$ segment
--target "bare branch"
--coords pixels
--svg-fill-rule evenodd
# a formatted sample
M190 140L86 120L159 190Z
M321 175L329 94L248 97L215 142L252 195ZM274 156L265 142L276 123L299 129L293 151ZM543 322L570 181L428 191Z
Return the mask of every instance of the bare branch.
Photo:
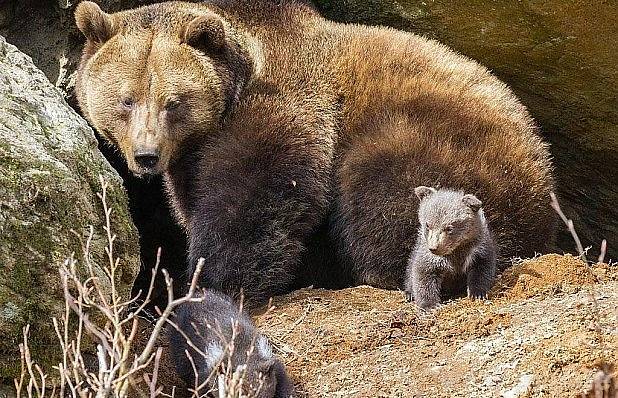
M577 250L579 255L583 261L587 262L584 249L578 236L575 230L573 222L571 219L568 219L561 209L556 196L552 191L550 194L551 200L551 207L555 210L562 220L566 225L572 236L576 244Z
M198 279L202 269L205 260L200 258L196 267L188 292L185 296L175 300L173 298L173 291L172 280L165 269L161 270L163 272L168 293L168 303L165 309L156 323L152 333L142 353L138 358L136 363L139 365L143 364L151 354L154 347L163 327L176 307L186 302L196 302L200 299L193 296L197 287Z
M607 242L604 238L601 244L600 253L598 260L598 263L603 263L605 258L607 247Z

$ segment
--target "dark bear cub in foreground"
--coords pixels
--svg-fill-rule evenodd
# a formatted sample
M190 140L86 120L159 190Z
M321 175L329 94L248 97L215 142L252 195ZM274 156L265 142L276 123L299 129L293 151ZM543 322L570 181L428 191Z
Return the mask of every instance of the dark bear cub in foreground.
M215 397L219 396L218 375L239 372L242 379L242 393L247 396L262 398L286 398L294 396L293 385L287 374L283 364L274 354L267 338L258 331L249 317L242 312L229 297L211 290L207 290L202 293L203 301L186 303L177 308L175 321L186 337L173 328L170 334L170 349L180 375L186 384L191 387L195 386L196 375L191 362L187 357L185 350L191 355L197 371L197 383L201 386L199 395L209 394ZM190 347L187 341L187 336L193 344L201 353Z
M473 195L457 191L420 186L415 189L415 193L421 201L418 214L420 225L416 244L408 263L406 286L406 293L408 300L414 299L418 306L424 309L429 309L439 305L443 279L447 277L454 278L467 277L468 296L472 298L486 298L487 293L493 285L496 271L496 246L481 208L482 202Z

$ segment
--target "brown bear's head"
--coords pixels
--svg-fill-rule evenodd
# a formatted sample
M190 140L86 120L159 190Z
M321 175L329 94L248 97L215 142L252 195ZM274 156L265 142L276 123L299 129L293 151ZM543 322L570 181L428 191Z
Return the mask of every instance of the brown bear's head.
M75 13L77 26L87 39L77 76L76 92L80 107L85 116L101 135L121 150L131 171L137 175L164 173L183 148L216 131L225 115L235 103L244 87L255 73L256 45L249 36L234 29L228 21L204 5L177 2L163 3L113 14L104 13L94 2L85 1L79 4Z

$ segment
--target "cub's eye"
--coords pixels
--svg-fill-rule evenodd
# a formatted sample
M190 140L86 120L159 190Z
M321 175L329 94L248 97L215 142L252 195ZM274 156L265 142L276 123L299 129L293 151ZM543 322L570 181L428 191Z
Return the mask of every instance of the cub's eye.
M121 102L122 107L128 110L132 109L134 105L134 101L132 98L128 97L126 98L124 98Z
M180 106L181 102L180 100L176 99L170 99L172 100L168 100L164 107L166 111L172 111L176 109Z
M430 228L428 223L425 223L425 227L428 231Z
M444 230L447 234L451 234L454 230L454 227L452 226L447 226Z

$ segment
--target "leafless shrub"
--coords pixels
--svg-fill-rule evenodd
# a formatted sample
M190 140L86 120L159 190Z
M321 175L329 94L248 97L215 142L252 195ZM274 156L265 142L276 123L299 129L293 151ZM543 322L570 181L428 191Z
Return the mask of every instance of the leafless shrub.
M590 300L592 304L592 316L595 332L601 352L598 364L599 371L597 372L593 381L591 389L585 394L580 395L583 397L600 398L618 398L618 387L616 384L616 376L613 372L613 366L609 363L605 357L607 350L601 327L601 317L595 285L592 285L588 292ZM586 254L587 249L584 249L575 229L573 221L567 218L561 209L555 194L551 192L551 206L558 214L569 230L575 242L577 250L582 260L587 263ZM604 239L601 244L601 248L598 263L603 263L605 256L607 243ZM600 282L598 277L589 266L587 268L592 278L598 283Z
M167 323L177 331L186 341L189 347L197 353L198 358L194 358L188 350L184 352L192 367L195 376L193 386L187 386L192 398L201 398L213 393L215 389L209 386L216 386L217 398L248 398L259 395L264 387L264 380L260 379L257 386L250 385L247 365L235 366L232 360L237 349L236 343L240 332L240 320L243 310L243 301L241 297L238 313L238 318L232 320L232 335L227 337L224 328L215 320L214 324L206 324L209 333L214 333L223 348L223 354L206 379L200 382L196 361L208 360L208 356L201 348L197 346L180 326L168 317ZM248 363L252 356L256 354L256 334L253 338L246 354ZM192 327L197 336L203 337L202 332L196 324L192 323ZM269 304L267 314L273 307Z
M105 251L107 261L103 268L104 275L97 275L91 259L91 245L95 228L90 227L89 235L82 244L82 267L72 254L59 269L65 301L65 309L62 319L53 318L52 322L63 354L62 360L48 373L37 364L29 349L29 324L23 329L23 342L19 345L21 356L21 375L14 381L17 397L125 398L129 396L154 397L161 396L174 397L176 389L172 388L171 393L164 393L163 386L158 384L162 353L162 348L156 345L166 323L179 328L171 319L175 308L184 303L202 301L203 297L196 293L198 279L204 263L204 258L199 260L186 295L174 300L172 281L167 271L162 269L169 301L154 323L150 336L143 348L137 346L136 336L140 314L148 304L152 294L160 262L161 251L159 250L147 293L143 301L139 304L136 298L124 301L116 285L116 278L121 262L114 254L114 243L117 237L113 232L111 222L112 209L107 204L108 183L101 177L101 191L99 195L105 216L104 230L107 243ZM219 337L225 348L227 363L223 363L211 373L209 380L216 380L219 398L249 398L261 390L261 383L252 394L247 395L246 366L232 367L231 358L235 349L234 341L239 332L239 323L235 320L232 337L227 341L219 325L208 325ZM206 383L196 384L189 389L193 397L203 397L208 392L203 392ZM86 334L96 343L96 356L94 360L88 357ZM189 345L201 355L206 355L183 333ZM80 276L80 268L85 270L85 279ZM251 344L250 352L254 350L256 344Z
M618 398L618 378L612 366L604 364L599 371L595 374L591 388L585 393L580 395L583 398Z
M551 201L550 203L552 207L560 217L563 222L567 227L576 245L577 252L583 261L587 262L586 256L588 248L584 249L584 248L575 229L573 221L566 216L562 210L557 199L556 195L552 192L550 193ZM602 263L605 258L607 246L607 241L604 239L601 243L600 250L600 254L598 258L598 263Z
M162 329L175 308L182 303L201 301L195 294L199 275L203 266L203 258L199 262L186 295L174 300L172 293L172 281L166 270L162 270L170 300L158 319L144 348L139 352L135 352L136 335L138 328L138 316L150 299L160 259L159 251L146 298L141 305L137 305L135 298L124 302L116 284L116 277L121 261L114 254L114 244L116 237L112 230L111 221L112 209L108 207L107 200L108 183L100 178L102 192L98 195L102 203L105 217L104 230L107 240L106 252L107 262L103 268L105 280L109 280L109 286L104 286L100 275L96 274L90 252L94 229L90 227L90 233L83 245L83 265L86 270L86 279L82 280L79 275L76 259L71 255L60 268L61 282L65 299L65 311L62 319L53 318L53 323L63 355L62 362L53 367L52 378L31 357L28 345L29 326L24 327L23 342L20 346L22 370L19 378L15 380L17 397L117 397L121 398L129 396L130 388L136 386L138 380L145 379L149 392L145 396L155 397L161 393L161 388L157 386L157 381L162 348L157 348L156 344ZM86 333L96 342L96 358L94 367L85 355ZM147 367L152 367L152 374L146 374ZM97 321L92 321L96 315Z

